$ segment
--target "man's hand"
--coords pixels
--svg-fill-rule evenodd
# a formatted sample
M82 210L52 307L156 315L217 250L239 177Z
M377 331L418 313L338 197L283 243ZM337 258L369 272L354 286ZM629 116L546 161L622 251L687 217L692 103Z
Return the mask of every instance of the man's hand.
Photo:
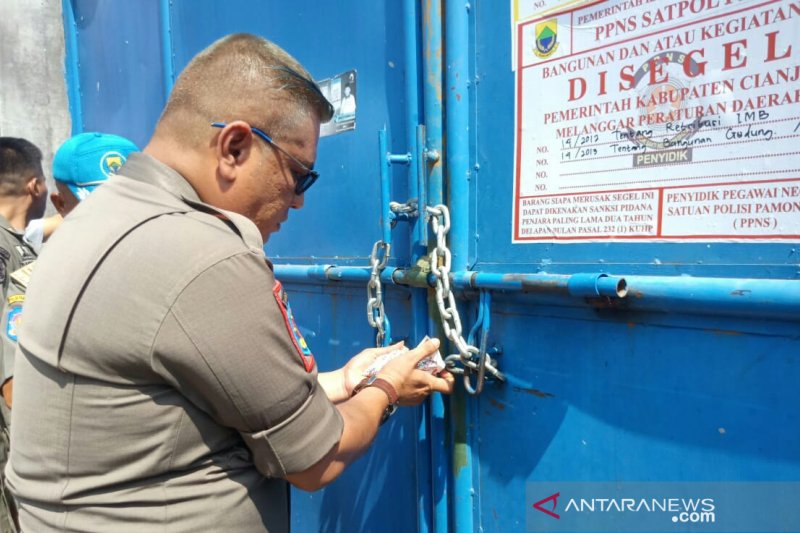
M354 396L338 404L337 408L343 419L344 426L340 441L315 465L302 472L287 474L286 479L295 486L306 491L318 490L338 477L344 469L366 451L377 433L381 419L388 402L387 395L376 387L366 387ZM417 347L395 358L384 366L377 376L388 381L397 391L400 403L404 405L415 405L420 403L432 392L451 393L455 379L449 372L443 371L437 376L415 368L418 362L434 353L439 347L439 339L431 339L424 342ZM363 379L363 373L377 357L403 345L399 344L390 347L367 349L355 356L341 369L327 374L328 378L338 373L342 374L340 389L351 389ZM326 394L332 399L332 392L325 387ZM320 384L328 379L319 374Z
M431 392L438 392L449 394L453 390L454 380L453 375L446 371L442 371L436 376L424 371L414 368L421 360L431 355L438 349L440 344L438 339L429 339L415 348L391 361L378 373L378 377L386 380L393 385L398 394L400 405L419 405Z
M385 354L403 347L402 341L390 346L366 349L351 358L345 366L335 371L318 374L318 380L330 400L334 403L339 403L351 397L354 389L364 377L364 373L377 358Z
M365 372L375 361L379 357L392 351L400 349L404 347L404 341L401 341L396 344L384 347L366 349L361 352L349 360L347 364L343 367L343 386L347 396L348 397L352 396L353 390L365 377Z
M1 393L7 407L11 410L13 401L12 399L13 395L13 378L8 378L2 385Z

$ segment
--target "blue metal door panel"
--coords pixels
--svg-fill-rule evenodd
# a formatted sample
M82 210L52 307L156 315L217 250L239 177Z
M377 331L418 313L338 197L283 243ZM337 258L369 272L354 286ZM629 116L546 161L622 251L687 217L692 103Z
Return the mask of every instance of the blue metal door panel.
M323 531L327 532L380 531L403 533L416 530L418 517L417 499L419 479L429 467L420 456L420 450L429 444L417 442L418 412L412 409L403 409L382 428L375 442L366 455L346 470L344 474L327 488L317 493L308 493L292 490L292 531ZM374 345L374 335L364 318L364 287L341 287L325 288L304 284L287 284L298 325L318 360L320 371L334 370L344 365L351 356ZM386 311L394 319L392 325L399 338L408 335L410 310L406 291L391 291Z
M298 212L293 212L280 233L272 237L267 247L268 256L279 262L307 263L312 256L317 263L364 264L374 242L380 237L380 188L377 139L378 131L385 126L391 133L393 148L405 152L402 33L397 26L402 14L400 2L317 2L310 0L294 2L253 2L245 0L226 2L201 0L171 2L172 36L176 74L198 52L216 39L233 32L250 32L268 37L296 57L316 79L328 78L353 69L358 72L357 87L358 101L356 130L320 139L316 167L322 176L305 199L305 207ZM398 233L394 257L408 257L408 238ZM405 190L405 170L398 167L395 183L397 190Z
M463 437L470 446L475 488L474 524L486 531L526 531L526 482L552 481L554 493L560 481L783 481L800 479L800 428L796 411L800 330L796 317L784 322L761 319L756 312L741 317L692 314L690 306L653 312L628 312L623 307L594 309L579 300L563 301L495 295L491 339L504 349L498 364L510 377L508 384L492 386L463 410L472 419ZM512 244L511 214L514 170L514 74L510 68L509 2L473 4L475 109L472 119L476 132L471 149L477 165L473 219L476 241L470 251L475 270L483 272L530 272L567 273L602 271L623 275L695 276L798 279L797 244L666 243ZM634 292L629 297L646 299L648 295ZM465 202L450 207L469 209ZM454 472L465 465L454 463Z
M72 90L71 97L77 94L80 102L70 102L74 110L73 131L79 133L74 126L81 125L83 131L101 131L126 136L142 147L147 142L165 101L164 97L158 3L154 0L138 2L105 2L97 0L64 0L64 7L68 50L67 65L74 63L76 69L68 68L66 72L77 72L78 76L68 80ZM77 49L70 54L69 47L71 34Z
M114 81L124 85L108 96L83 91L78 107L86 118L83 127L116 132L145 144L164 103L164 89L196 53L219 37L234 32L251 32L268 37L292 53L318 79L354 69L358 72L358 109L356 130L320 139L317 167L322 177L306 197L306 204L267 245L267 255L277 263L365 265L374 242L381 237L378 131L385 127L390 133L390 150L405 153L403 36L395 23L401 16L401 4L362 1L342 4L309 1L286 3L191 1L153 2L124 14L131 26L123 33L107 33L104 29L118 12L104 2L78 2L76 14L95 13L77 34L79 46L72 58L78 64L82 88L111 67L102 50L129 50L131 55L123 55L119 66L127 75ZM431 506L418 500L421 493L428 495L429 442L418 441L419 410L405 409L385 425L371 450L331 486L315 494L292 491L292 522L294 531L391 531L402 533L416 530L421 510ZM344 283L334 288L285 280L298 324L323 371L339 368L354 354L374 344L374 331L367 325L365 283ZM408 290L387 290L386 312L391 317L395 340L412 335ZM397 232L391 263L408 263L408 236ZM394 186L400 200L407 187L405 166L394 169ZM108 100L137 104L122 108L114 117L103 116L116 106ZM135 78L135 68L148 60L147 75ZM150 96L147 102L128 97L132 91ZM131 121L134 117L143 122L142 128ZM152 38L161 32L161 42Z
M553 481L553 493L563 481L759 481L800 479L800 437L796 407L800 398L796 385L800 376L797 363L798 327L792 323L755 324L748 320L698 320L687 317L618 316L601 318L593 311L574 309L533 309L518 303L496 306L496 337L504 340L503 369L525 383L489 389L479 400L475 439L480 491L480 521L487 531L525 531L525 483L531 481Z
M275 263L366 265L373 243L381 236L378 131L385 126L391 131L392 149L405 152L402 35L394 28L401 15L400 4L375 2L325 3L312 2L270 3L174 2L171 11L172 45L177 73L196 52L227 33L245 31L266 36L292 53L319 80L353 69L358 72L358 102L356 130L320 139L316 166L322 177L305 197L305 208L292 214L280 233L272 236L265 249ZM429 467L418 458L420 446L417 440L418 414L409 409L385 427L370 452L329 487L315 495L292 491L292 525L296 531L414 531L418 520L418 471ZM317 357L321 371L341 367L349 357L374 343L374 333L366 322L364 285L351 285L330 290L303 284L287 284L298 323ZM397 339L410 336L408 295L401 290L388 293L387 310ZM392 249L392 262L408 263L408 236L399 233ZM395 173L394 187L398 192L406 190L406 171L400 167Z

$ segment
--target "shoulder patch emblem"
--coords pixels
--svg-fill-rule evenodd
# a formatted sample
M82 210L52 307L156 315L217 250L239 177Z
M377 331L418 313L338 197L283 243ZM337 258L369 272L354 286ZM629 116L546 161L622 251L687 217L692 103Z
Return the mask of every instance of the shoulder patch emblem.
M273 293L279 308L283 316L285 324L295 347L303 363L306 372L311 372L315 366L315 362L313 354L310 350L303 336L300 332L294 319L288 299L288 296L284 290L280 282L276 280L273 289Z
M22 318L22 307L14 307L8 311L7 318L6 334L9 339L14 342L17 342L19 330Z

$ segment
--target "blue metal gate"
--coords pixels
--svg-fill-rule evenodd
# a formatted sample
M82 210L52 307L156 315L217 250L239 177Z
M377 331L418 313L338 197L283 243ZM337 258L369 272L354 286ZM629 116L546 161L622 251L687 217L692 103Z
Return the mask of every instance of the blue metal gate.
M319 79L357 72L356 129L321 138L318 158L322 179L266 250L291 294L298 322L323 370L337 367L376 339L365 314L369 256L375 241L391 242L390 258L382 277L392 338L416 342L427 334L442 334L426 255L435 242L423 216L405 220L391 211L389 201L417 200L419 206L449 205L453 279L467 335L478 315L481 300L490 324L487 346L507 380L489 380L480 396L467 395L460 381L453 399L434 398L419 410L405 409L382 429L374 448L330 487L316 494L292 493L292 522L295 531L526 531L526 487L529 482L618 481L800 481L799 363L800 273L797 243L784 240L749 242L644 242L612 241L512 243L515 161L515 74L511 68L510 2L431 0L394 2L297 0L292 3L200 0L129 2L64 0L67 64L74 130L115 132L145 144L175 76L195 53L226 33L245 31L263 35L285 47Z

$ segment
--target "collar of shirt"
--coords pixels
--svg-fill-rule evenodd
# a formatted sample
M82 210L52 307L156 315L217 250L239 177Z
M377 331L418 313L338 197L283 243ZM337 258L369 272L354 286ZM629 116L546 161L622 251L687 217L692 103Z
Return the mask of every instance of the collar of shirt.
M138 152L130 154L119 174L153 185L189 202L202 203L195 190L183 176L173 169L147 154Z
M2 215L0 215L0 227L13 234L20 237L24 234L20 231L14 228L8 220Z
M214 214L232 225L232 229L238 233L248 247L264 256L263 246L264 242L259 230L252 221L242 215L221 209L203 202L188 181L178 172L153 157L143 153L138 152L130 154L119 174L124 176L159 188L178 198L198 211Z

